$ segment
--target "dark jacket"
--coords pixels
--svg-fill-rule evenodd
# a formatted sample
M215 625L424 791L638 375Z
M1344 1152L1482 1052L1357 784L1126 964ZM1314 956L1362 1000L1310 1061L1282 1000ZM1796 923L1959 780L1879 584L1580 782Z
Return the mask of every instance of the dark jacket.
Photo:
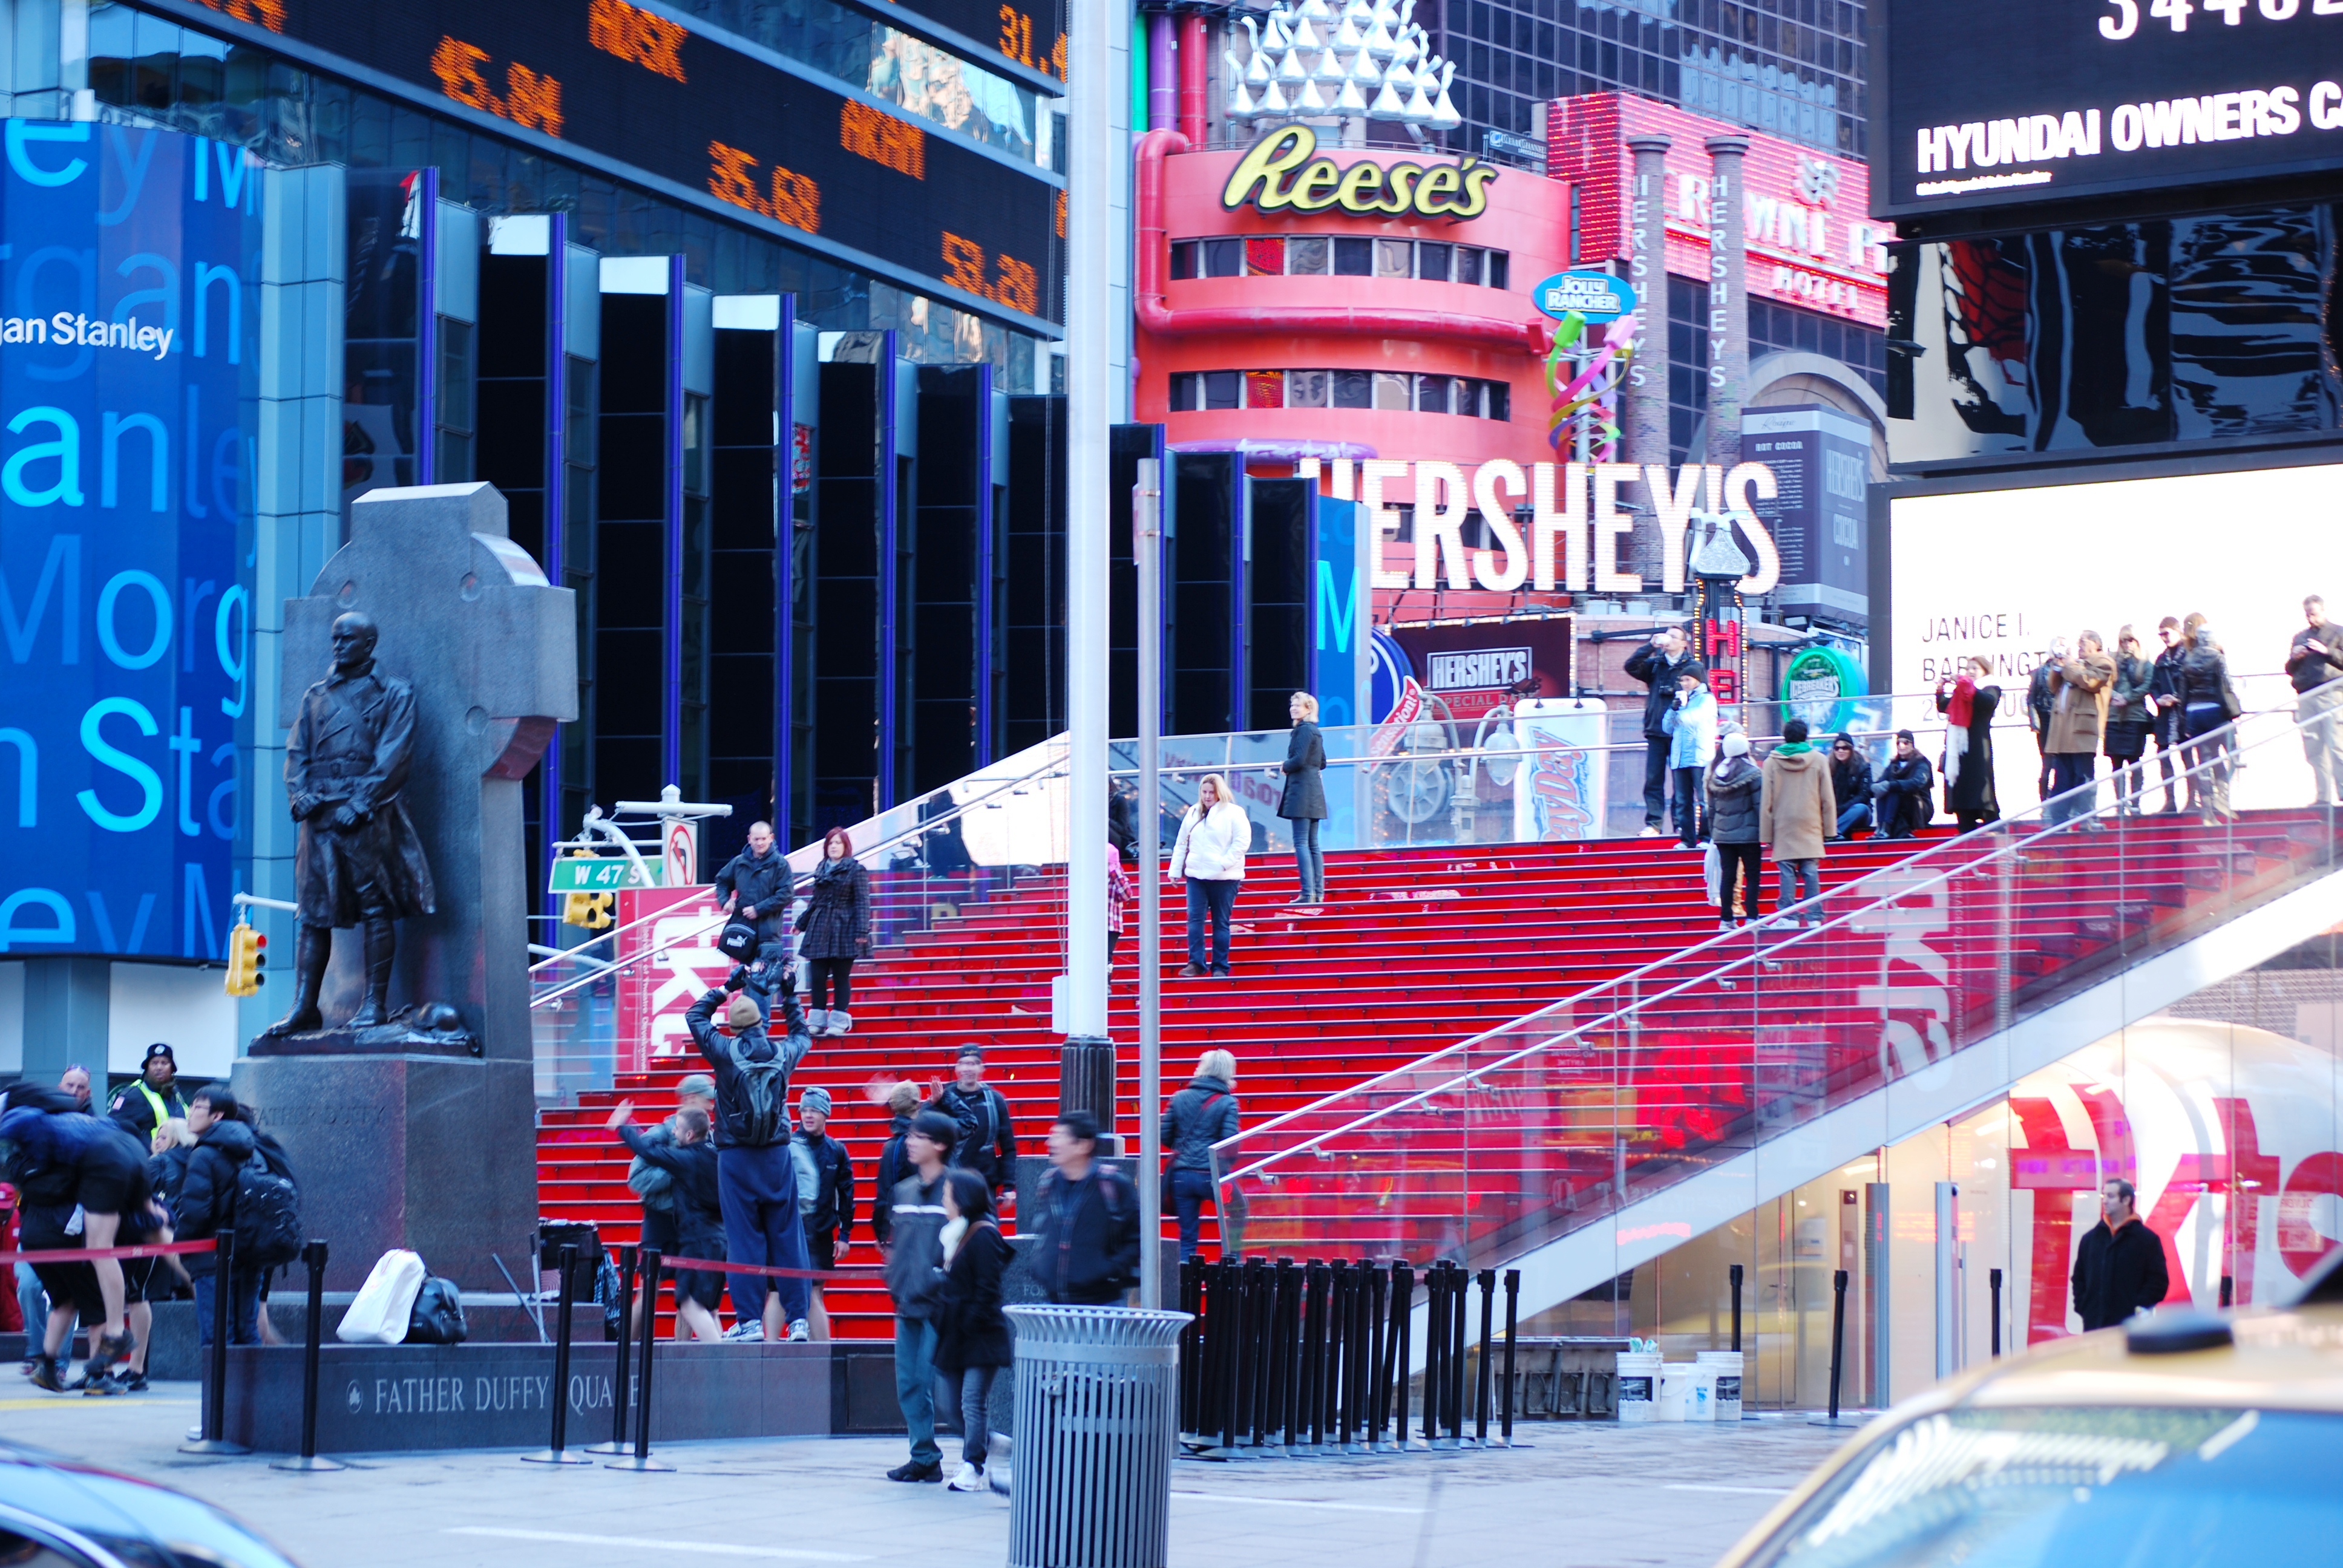
M1323 819L1329 815L1322 783L1322 771L1327 762L1320 728L1313 719L1296 720L1290 733L1288 750L1282 767L1286 780L1277 814L1288 819Z
M2343 676L2343 626L2324 622L2317 628L2305 627L2295 633L2284 668L2291 678L2293 689L2299 695ZM2311 651L2307 645L2315 638L2324 646L2324 653Z
M744 849L718 871L714 883L716 900L720 907L737 895L741 908L755 907L754 922L767 940L778 939L786 930L792 900L793 878L786 857L777 844L761 858Z
M1991 725L2003 693L1996 685L1974 688L1966 755L1960 758L1957 769L1947 767L1952 776L1946 789L1946 809L1958 815L1964 813L1991 820L2000 817L1994 775L1994 760ZM1940 690L1936 700L1940 712L1951 708L1951 693Z
M2116 655L2116 676L2110 692L2107 719L2107 726L2127 725L2135 727L2133 733L2143 733L2149 718L2144 699L2155 678L2155 666L2144 657Z
M194 1150L189 1147L176 1146L150 1157L147 1163L150 1188L156 1199L175 1211L178 1195L182 1190Z
M82 1111L71 1098L11 1094L13 1104L0 1118L0 1141L7 1145L6 1178L18 1188L26 1207L72 1207L77 1202L81 1158L102 1139L128 1137L106 1121Z
M1850 806L1859 802L1868 804L1872 798L1873 771L1870 761L1858 746L1848 761L1842 763L1837 759L1835 751L1832 752L1831 777L1835 805L1837 811L1844 813Z
M2162 1241L2137 1219L2111 1233L2104 1219L2085 1235L2078 1248L2072 1280L2072 1298L2085 1332L2120 1324L2142 1308L2152 1308L2165 1299L2170 1285Z
M2181 697L2180 667L2188 650L2186 642L2177 642L2172 646L2160 649L2154 659L2148 692L2159 699L2158 719L2166 718L2168 705Z
M2029 723L2036 737L2038 744L2046 748L2056 692L2052 681L2056 664L2046 656L2030 674L2026 697Z
M1707 773L1712 839L1717 844L1757 843L1759 837L1759 813L1763 778L1762 769L1748 757L1729 757L1721 753Z
M1647 640L1630 654L1624 664L1625 674L1648 685L1643 724L1643 734L1649 739L1664 739L1670 736L1664 721L1675 704L1678 678L1685 669L1700 668L1698 659L1689 645L1673 660Z
M160 1123L154 1104L142 1091L143 1080L119 1090L108 1103L107 1119L138 1140L143 1152L151 1149L153 1136ZM163 1104L162 1118L186 1118L186 1107L175 1085L156 1092Z
M915 1168L893 1189L889 1221L885 1281L899 1316L915 1319L933 1318L943 1279L940 1235L947 1218L942 1202L944 1179L940 1172L932 1183L921 1183Z
M711 1236L721 1237L722 1228L716 1150L707 1140L689 1144L655 1139L629 1123L618 1128L618 1134L634 1155L670 1174L679 1234L688 1251Z
M1033 1272L1048 1301L1060 1304L1117 1305L1137 1276L1140 1246L1137 1196L1129 1180L1111 1167L1094 1161L1086 1178L1076 1183L1054 1170L1046 1176L1035 1204L1038 1215L1031 1257Z
M799 956L809 960L851 960L866 956L870 937L870 900L867 870L850 856L835 859L824 859L814 872Z
M1933 789L1934 778L1933 769L1926 758L1916 755L1907 759L1892 757L1878 774L1873 789L1880 796L1907 795L1925 796Z
M1012 1346L1003 1312L1003 1276L1014 1252L994 1224L988 1221L970 1226L940 1278L932 1312L939 1334L933 1363L938 1371L952 1374L969 1367L1006 1367L1013 1362Z
M897 1115L891 1118L888 1140L883 1145L877 1162L873 1189L874 1198L871 1227L874 1238L882 1248L890 1243L892 1194L900 1181L913 1171L903 1144L910 1125L910 1115Z
M951 1159L952 1165L978 1171L997 1192L1013 1175L1017 1147L1006 1099L990 1085L980 1085L976 1091L962 1091L956 1082L944 1088L935 1098L934 1109L957 1122L960 1137Z
M218 1121L206 1127L188 1154L185 1176L172 1207L176 1241L203 1240L233 1229L238 1175L242 1166L257 1153L258 1141L254 1128L239 1121ZM182 1259L192 1277L214 1272L213 1254L197 1252Z
M1161 1142L1169 1152L1169 1168L1211 1171L1210 1149L1214 1143L1236 1135L1240 1129L1241 1108L1226 1082L1216 1077L1200 1075L1172 1097L1161 1116Z
M2185 732L2194 736L2217 729L2229 720L2228 708L2235 700L2223 652L2217 647L2203 641L2192 647L2179 665L2179 681L2184 706Z
M851 1161L843 1144L826 1134L811 1135L800 1128L793 1134L791 1155L809 1161L815 1171L809 1207L807 1189L801 1185L799 1195L805 1231L809 1236L833 1233L841 1241L848 1239L853 1222L855 1186Z
M686 1013L687 1026L716 1078L717 1091L714 1144L719 1151L738 1142L737 1131L747 1111L731 1051L737 1047L744 1060L759 1062L772 1060L777 1050L787 1071L792 1072L811 1044L793 993L783 991L779 999L787 1031L785 1041L778 1047L763 1027L751 1028L729 1040L719 1032L712 1021L717 1010L726 1005L731 993L719 987L709 990ZM773 1144L784 1143L790 1135L786 1117L782 1119Z

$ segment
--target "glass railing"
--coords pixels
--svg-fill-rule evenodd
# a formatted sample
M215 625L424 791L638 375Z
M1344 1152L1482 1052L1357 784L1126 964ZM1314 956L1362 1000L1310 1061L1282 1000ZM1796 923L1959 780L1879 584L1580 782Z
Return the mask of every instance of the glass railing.
M1730 932L1245 1131L1214 1150L1230 1208L1249 1208L1248 1251L1457 1261L1476 1269L1514 1258L1940 1063L2337 867L2336 809L2316 806L2291 708L2247 716L2186 748L2180 789L2195 809L2176 817L2119 810L2110 780L1947 841L1780 914L1768 884L1764 924Z

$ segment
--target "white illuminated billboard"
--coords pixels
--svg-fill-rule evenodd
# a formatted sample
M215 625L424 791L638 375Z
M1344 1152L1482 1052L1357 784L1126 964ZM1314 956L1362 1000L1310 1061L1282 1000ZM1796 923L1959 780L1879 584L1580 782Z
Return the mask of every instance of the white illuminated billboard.
M1999 720L2023 724L2026 682L2054 638L2097 630L2112 651L2119 628L2129 623L2153 658L2158 620L2201 611L2217 634L2248 709L2286 707L2290 694L2280 672L2308 592L2323 594L2343 620L2343 465L2327 465L1916 496L1891 499L1888 524L1892 569L1889 666L1896 692L1926 693L1973 654L1991 658L2005 693ZM2032 739L2021 729L1996 732L1997 777L2005 813L2033 804L2036 761ZM2288 769L2261 768L2247 805L2305 804L2310 798L2309 779L2298 749ZM1908 723L1919 704L1897 704Z

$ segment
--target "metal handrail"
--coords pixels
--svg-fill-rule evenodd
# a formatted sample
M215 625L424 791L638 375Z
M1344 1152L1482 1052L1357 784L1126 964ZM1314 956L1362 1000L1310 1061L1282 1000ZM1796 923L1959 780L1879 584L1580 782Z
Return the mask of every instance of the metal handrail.
M2045 838L2070 830L2084 831L2098 813L2046 826L2022 842L2013 839L1917 882L1910 881L1914 861L1998 829L2023 825L2056 801L2097 789L2098 779L2039 803L2031 809L1956 837L1946 844L1882 869L1817 898L1816 904L1854 898L1857 904L1759 952L1751 952L1524 1046L1491 1061L1469 1067L1449 1078L1219 1176L1223 1182L1262 1174L1270 1165L1307 1151L1491 1074L1504 1070L1560 1042L1595 1030L1760 961L1774 961L1785 950L1872 913L2035 847ZM1596 993L1625 986L1664 967L1680 967L1688 956L1737 940L1742 932L1719 932L1612 980L1273 1118L1212 1146L1216 1172L1222 1153L1282 1126L1326 1111L1344 1100L1364 1095L1393 1080L1441 1068L1443 1060L1563 1009L1579 1007ZM2233 751L2225 749L2247 719L2289 713L2285 708L2244 712L2236 719L2189 741L2191 745L2215 745L2218 753L2177 776L2193 781L2200 769L2236 767L2235 758L2301 733L2299 716L2290 715L2288 728ZM2109 783L2137 770L2144 790L2154 757L2147 757L2107 776ZM1868 884L1892 880L1892 891L1865 900L1861 890Z

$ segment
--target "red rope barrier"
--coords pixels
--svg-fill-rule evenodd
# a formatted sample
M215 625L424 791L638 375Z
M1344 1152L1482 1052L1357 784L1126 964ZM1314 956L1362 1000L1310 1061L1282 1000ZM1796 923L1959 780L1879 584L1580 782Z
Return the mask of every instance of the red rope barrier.
M670 1257L662 1259L662 1269L669 1271L683 1269L703 1271L734 1272L817 1281L844 1280L850 1274L871 1274L882 1271L884 1265L850 1265L830 1271L793 1269L776 1266L729 1262L719 1260Z
M216 1240L205 1240L99 1249L62 1249L34 1251L0 1251L0 1263L21 1261L33 1264L85 1262L103 1259L134 1259L216 1251Z

